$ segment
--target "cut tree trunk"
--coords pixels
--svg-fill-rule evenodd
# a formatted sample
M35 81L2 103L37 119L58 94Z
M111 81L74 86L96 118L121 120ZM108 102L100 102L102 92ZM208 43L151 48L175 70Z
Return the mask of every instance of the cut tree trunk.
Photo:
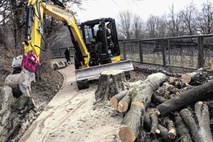
M153 94L153 98L152 96L153 102L160 104L168 100L166 98L162 96L158 96L157 94Z
M118 111L121 112L126 112L128 109L131 101L130 97L131 97L129 93L130 93L130 92L126 95L119 101L118 106Z
M117 94L110 99L110 106L116 109L118 108L118 103L128 92L128 90L124 90L126 91L123 91Z
M160 134L160 131L158 123L158 116L159 112L157 110L153 109L152 109L150 114L151 122L151 133L154 134Z
M143 118L145 114L145 110L146 108L150 103L152 95L157 88L164 82L166 81L167 77L167 76L162 73L154 73L156 74L149 75L147 79L137 88L137 94L132 100L130 109L125 116L122 122L123 125L120 127L119 134L120 139L124 142L133 142L138 136L139 132L139 128L143 122L141 124L141 118Z
M176 137L176 130L174 124L174 123L171 119L167 117L165 120L168 130L168 136L169 138L174 140Z
M194 85L199 85L203 83L207 80L208 80L207 73L205 72L201 69L198 70L190 73L188 73L182 74L181 78L184 83Z
M184 123L182 119L179 115L179 114L175 116L175 123L177 127L177 132L179 139L180 142L193 142L193 140L192 140L190 135L189 132L189 131Z
M193 73L188 73L182 74L181 78L184 83L189 84L193 79L194 78L199 75L199 72L191 72Z
M95 97L97 102L106 101L112 98L114 95L119 93L127 88L128 84L127 84L124 71L120 70L112 70L110 71L106 71L102 72L100 77L99 80L99 84L97 89L95 93Z
M168 136L168 129L162 125L160 124L158 124L160 132L160 134L159 134L162 138L164 140L168 142L172 141L171 140ZM147 131L151 131L151 120L149 114L148 116L149 112L146 112L144 118L145 119L141 121L144 121L143 129L144 127Z
M11 87L7 86L4 87L0 89L0 121L1 119L0 128L0 140L1 142L5 142L8 141L11 136L12 135L14 134L17 128L21 125L23 117L31 110L34 106L32 102L31 98L23 95L18 98L15 98L13 95Z
M159 111L161 116L163 117L167 115L171 112L178 111L182 109L188 105L195 103L198 101L213 97L212 96L213 90L213 81L212 81L205 84L198 86L195 87L191 89L181 92L180 95L174 97L157 106L157 108Z
M137 87L141 86L139 85L135 86L132 86L128 92L125 96L126 97L124 97L119 101L118 106L118 111L123 113L128 111L129 107L130 107L131 99L132 98L137 94Z
M192 112L188 109L184 109L180 111L181 116L189 130L190 130L192 137L195 142L213 142L213 139L210 128L210 123L208 107L207 105L200 101L196 103L194 107L195 114L194 118Z

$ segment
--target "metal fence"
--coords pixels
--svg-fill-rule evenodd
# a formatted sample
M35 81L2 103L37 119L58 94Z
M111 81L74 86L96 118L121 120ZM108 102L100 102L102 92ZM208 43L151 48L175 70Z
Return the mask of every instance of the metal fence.
M121 55L123 59L130 59L133 61L137 62L150 64L161 65L167 67L175 67L188 68L197 69L197 68L209 66L213 59L213 35L207 35L185 36L180 37L160 38L147 39L139 40L120 40L119 42L121 49Z

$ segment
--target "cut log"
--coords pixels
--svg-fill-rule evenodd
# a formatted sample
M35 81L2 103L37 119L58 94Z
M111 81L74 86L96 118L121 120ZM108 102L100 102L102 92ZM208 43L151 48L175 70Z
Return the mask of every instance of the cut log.
M158 124L158 115L160 113L156 110L152 109L150 114L151 122L151 133L154 134L160 134L160 130Z
M97 89L95 93L95 97L97 102L104 101L106 101L110 99L116 94L120 93L121 91L126 89L128 86L128 84L127 84L124 71L120 70L113 70L109 71L106 71L102 72L100 77L99 80L99 84Z
M168 139L168 129L162 125L160 124L158 124L160 132L160 134L159 134L162 138L164 140L168 142L170 142L171 141L169 137ZM144 121L144 125L143 126L145 127L142 127L148 131L151 131L151 120L149 114L148 116L149 112L147 112L146 114L145 112Z
M126 91L123 91L117 94L110 99L110 106L116 109L118 108L118 103L128 92L128 90L124 90Z
M129 93L131 92L127 93L129 94L127 94L119 101L118 106L118 111L121 112L126 112L128 110L130 103L131 102Z
M204 69L199 69L199 70L189 73L182 74L181 78L184 83L194 85L198 85L203 84L206 80L207 82L208 78L207 73L202 70Z
M174 123L171 119L167 117L165 120L168 130L168 137L173 140L176 138L176 130L174 124Z
M188 105L196 103L198 101L206 99L212 97L213 89L213 81L212 81L205 84L198 86L195 87L191 89L181 92L180 93L181 95L176 96L172 98L157 106L157 108L159 111L161 116L163 117L167 115L171 112L178 111L182 109Z
M184 83L189 84L192 80L194 78L200 73L198 72L191 72L193 73L188 73L182 74L181 78Z
M130 107L131 99L132 98L136 95L137 95L137 87L139 87L139 85L137 86L132 86L126 95L119 101L118 106L118 111L123 113L128 111L129 107Z
M153 94L152 98L153 102L160 104L166 101L168 100L166 98L162 96L158 96L157 94Z
M143 84L138 87L137 94L132 100L130 109L125 116L122 122L123 125L120 127L119 134L121 141L126 142L133 142L138 136L139 132L139 128L143 122L141 124L141 118L143 118L145 114L145 110L148 104L149 106L151 99L153 93L162 83L166 81L167 77L167 76L162 73L154 73L156 74L149 75L147 79L145 80Z
M191 138L189 131L184 123L182 119L179 115L178 113L175 117L175 123L177 128L177 132L179 139L180 142L193 142L193 140Z
M189 130L190 130L192 137L195 142L212 142L213 140L213 138L210 129L210 123L208 107L207 105L200 101L196 103L194 107L195 114L194 118L192 112L188 109L184 109L180 111L181 116Z

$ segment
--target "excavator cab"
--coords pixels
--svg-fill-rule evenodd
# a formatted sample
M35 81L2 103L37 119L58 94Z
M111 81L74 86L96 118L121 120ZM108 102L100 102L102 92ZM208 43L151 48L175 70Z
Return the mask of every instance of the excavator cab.
M90 55L89 63L89 67L85 68L82 67L79 61L80 56L76 54L74 60L75 58L76 76L77 84L79 89L83 89L88 88L88 84L87 81L93 79L94 79L100 76L101 72L105 71L116 70L122 70L127 72L131 70L133 70L133 66L131 62L132 61L126 60L128 61L121 61L120 56L120 49L117 36L116 24L114 19L112 18L100 18L102 19L97 19L84 22L80 24L80 28L83 40Z
M89 67L94 66L102 64L112 63L113 61L117 61L119 60L120 52L118 40L117 35L115 20L111 18L100 18L102 19L97 19L89 21L87 21L81 24L80 27L82 34L84 40L88 51L90 54L90 58Z

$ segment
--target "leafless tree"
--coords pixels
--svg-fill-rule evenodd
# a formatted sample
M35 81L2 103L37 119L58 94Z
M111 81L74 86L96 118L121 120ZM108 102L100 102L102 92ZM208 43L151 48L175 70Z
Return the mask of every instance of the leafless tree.
M131 38L132 33L131 28L131 26L133 19L132 13L129 11L123 11L119 13L118 18L118 22L119 20L118 24L118 28L122 35L123 34L127 39Z
M170 6L170 14L168 15L167 24L168 28L168 32L169 36L179 36L183 35L184 31L182 30L184 30L183 25L181 18L181 17L180 13L175 13L174 9L174 5L173 4L171 8Z
M157 37L157 28L158 24L157 26L159 18L159 17L151 15L148 19L146 23L146 29L149 35L149 38L153 38Z
M197 10L193 3L192 3L186 7L184 11L183 9L180 13L180 14L182 18L181 18L184 24L185 32L185 34L190 35L196 34L197 31L196 28L197 21L196 20Z
M141 17L135 14L133 20L132 24L133 38L138 39L142 37L143 37L144 25L143 27L144 23Z
M203 34L209 34L213 32L213 3L209 0L205 0L207 1L203 3L201 12L199 14L197 18L198 24L198 31Z

